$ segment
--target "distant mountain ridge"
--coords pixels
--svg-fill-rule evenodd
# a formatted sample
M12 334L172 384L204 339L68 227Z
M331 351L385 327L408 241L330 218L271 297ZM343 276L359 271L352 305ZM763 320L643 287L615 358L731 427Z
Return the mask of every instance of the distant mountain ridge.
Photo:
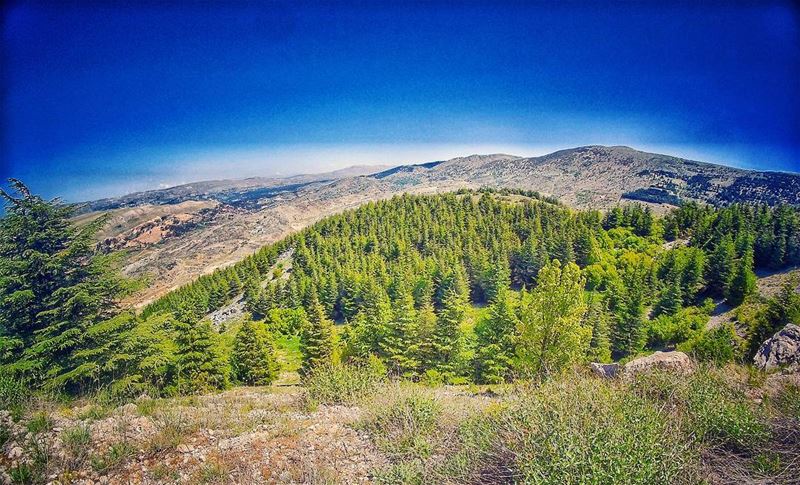
M290 177L201 182L88 203L81 220L90 220L99 213L110 212L112 222L102 231L108 246L131 248L126 257L125 272L131 275L151 275L153 283L131 303L142 304L213 269L236 262L260 248L329 215L402 193L437 193L467 188L493 187L532 190L557 199L566 205L582 209L606 209L626 200L641 201L662 212L686 200L721 205L736 202L800 205L800 174L752 171L638 151L628 147L587 146L559 151L539 157L525 157L503 154L479 155L393 167L358 167L330 173Z
M354 165L345 168L329 172L310 174L302 174L285 177L252 177L241 179L229 179L193 182L160 189L137 192L117 197L112 197L79 203L81 213L114 209L125 207L133 207L145 204L176 204L190 200L215 200L222 203L240 203L283 192L296 190L304 186L315 183L328 182L348 177L370 174L387 169L389 165Z
M500 154L467 156L433 164L425 170L408 170L403 167L392 169L396 174L414 178L414 183L431 184L461 182L470 185L515 188L534 190L556 198L569 205L580 208L609 208L624 199L675 205L682 200L691 200L720 205L736 202L758 202L772 205L780 203L800 204L800 175L781 172L759 172L638 151L628 147L587 146L559 151L539 157L522 157Z

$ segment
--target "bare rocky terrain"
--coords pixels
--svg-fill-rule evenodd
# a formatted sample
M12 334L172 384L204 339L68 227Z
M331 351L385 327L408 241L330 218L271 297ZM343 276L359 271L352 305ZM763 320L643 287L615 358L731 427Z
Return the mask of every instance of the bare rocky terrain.
M736 201L749 202L800 204L800 174L750 171L643 152L626 147L588 146L556 152L545 156L527 158L504 154L476 155L444 161L394 167L355 167L325 174L303 175L286 178L253 178L244 180L203 182L87 203L80 218L86 221L106 212L111 216L101 235L110 249L129 249L123 272L129 275L150 278L148 287L128 302L140 306L175 288L217 268L231 264L262 247L329 215L358 206L367 201L389 198L400 193L444 192L464 188L492 187L534 190L576 208L606 209L624 201L642 201L661 211L687 200L722 205Z

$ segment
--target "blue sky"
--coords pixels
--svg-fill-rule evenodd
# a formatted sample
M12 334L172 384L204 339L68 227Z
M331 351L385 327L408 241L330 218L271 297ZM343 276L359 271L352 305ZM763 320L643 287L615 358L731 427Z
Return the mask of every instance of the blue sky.
M295 173L338 168L351 164L419 162L481 152L503 152L529 156L583 144L617 144L750 168L800 171L800 14L790 3L736 2L697 6L688 1L660 7L650 2L515 2L321 3L169 2L140 2L136 8L113 2L11 3L3 7L3 79L1 175L22 177L39 193L79 200L204 179Z

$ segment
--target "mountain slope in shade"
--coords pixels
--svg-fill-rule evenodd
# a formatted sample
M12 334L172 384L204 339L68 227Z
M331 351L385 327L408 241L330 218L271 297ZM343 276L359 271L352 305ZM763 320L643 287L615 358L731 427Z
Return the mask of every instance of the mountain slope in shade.
M561 151L539 157L523 157L501 154L471 156L415 165L406 165L354 176L325 174L253 181L224 181L193 184L163 191L146 192L140 199L134 195L102 202L112 209L120 234L113 234L113 228L105 228L104 235L113 238L107 246L133 248L127 256L125 272L130 275L150 275L152 284L129 303L141 305L216 268L234 263L263 246L332 214L356 207L368 201L388 198L401 193L429 193L487 186L535 190L577 208L605 209L626 200L644 201L662 209L686 200L718 204L737 202L789 203L800 205L800 174L756 172L637 151L627 147L588 146ZM126 209L146 205L169 215L161 228L158 222L148 221L135 227L120 220L130 213L143 220L142 212ZM183 208L188 200L213 201L213 207L201 209L195 217L185 217ZM187 227L174 224L186 219ZM154 239L153 234L166 235Z

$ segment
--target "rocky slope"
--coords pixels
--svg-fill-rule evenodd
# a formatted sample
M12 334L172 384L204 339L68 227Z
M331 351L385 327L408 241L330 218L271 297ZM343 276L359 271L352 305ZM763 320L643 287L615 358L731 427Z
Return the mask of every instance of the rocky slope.
M400 193L442 192L462 188L496 187L535 190L577 208L607 208L626 200L644 201L662 210L687 199L720 205L736 201L800 204L800 174L749 171L642 152L626 147L589 146L560 151L540 157L525 158L506 154L476 155L444 161L382 169L378 167L356 167L326 174L296 176L284 179L256 179L204 182L89 203L86 207L98 213L109 210L119 220L121 209L146 207L161 213L148 220L136 211L137 225L117 220L115 227L105 227L104 238L114 238L111 246L136 249L127 256L125 272L132 276L150 275L152 284L129 303L141 305L172 289L216 268L233 263L261 247L324 217L372 200L387 198ZM154 222L168 208L192 202L214 205L204 213L188 218L174 217Z

